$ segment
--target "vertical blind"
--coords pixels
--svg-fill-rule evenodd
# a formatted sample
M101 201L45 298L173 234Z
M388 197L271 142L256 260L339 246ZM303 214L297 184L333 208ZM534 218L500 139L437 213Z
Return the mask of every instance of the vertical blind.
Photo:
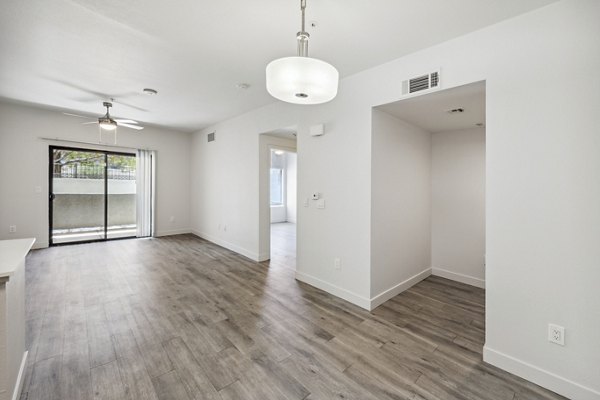
M136 181L137 188L136 203L137 237L149 237L154 235L154 179L155 151L147 150L137 150L136 165L137 176Z

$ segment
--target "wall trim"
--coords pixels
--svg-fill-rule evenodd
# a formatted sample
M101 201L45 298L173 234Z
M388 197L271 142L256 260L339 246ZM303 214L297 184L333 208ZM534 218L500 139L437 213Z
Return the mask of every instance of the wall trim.
M266 261L270 259L270 253L259 253L257 261L260 262Z
M37 238L33 246L32 245L32 249L39 249L48 248L49 246L49 242L47 241L38 241Z
M600 392L572 381L513 357L493 349L485 345L483 349L483 359L485 362L500 368L559 394L572 399L585 400L600 400Z
M308 284L349 302L369 311L370 311L370 300L357 294L310 275L296 271L295 276L296 280L303 282Z
M369 310L373 310L380 305L423 280L432 274L432 268L427 268L422 271L407 279L371 298L369 307Z
M244 248L234 244L227 241L213 236L206 233L202 232L192 229L191 233L201 238L242 255L256 262L260 262L260 258L258 253L250 251Z
M24 381L25 371L27 363L28 355L28 351L25 351L23 355L19 370L15 384L14 390L13 391L12 400L17 400L20 398Z
M169 236L173 235L186 234L192 233L192 230L189 228L183 228L181 229L165 230L157 231L154 233L154 237Z
M474 286L485 289L485 280L467 275L462 274L454 272L444 269L434 267L432 270L432 275L439 276L444 278Z

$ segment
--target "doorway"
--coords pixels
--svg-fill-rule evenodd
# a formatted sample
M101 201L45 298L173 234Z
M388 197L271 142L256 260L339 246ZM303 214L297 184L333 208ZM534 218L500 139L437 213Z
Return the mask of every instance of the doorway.
M295 267L296 249L296 216L297 208L296 204L297 192L297 156L295 152L273 147L270 151L270 196L270 260L288 266Z
M136 154L77 148L49 146L49 245L91 242L136 237Z
M296 148L297 127L293 126L266 132L259 135L259 250L258 261L265 261L270 260L269 266L283 266L295 269L296 265L297 166L298 160Z

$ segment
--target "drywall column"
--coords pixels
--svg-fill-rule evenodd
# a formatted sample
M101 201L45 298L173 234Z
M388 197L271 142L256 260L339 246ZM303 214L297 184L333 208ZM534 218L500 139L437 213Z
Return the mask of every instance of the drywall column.
M431 258L432 274L480 287L485 287L484 261L485 245L485 128L480 128L436 133L432 135L432 227Z
M35 242L35 239L0 240L0 400L6 400L19 398L24 375L27 357L25 346L25 276L24 267L25 257Z

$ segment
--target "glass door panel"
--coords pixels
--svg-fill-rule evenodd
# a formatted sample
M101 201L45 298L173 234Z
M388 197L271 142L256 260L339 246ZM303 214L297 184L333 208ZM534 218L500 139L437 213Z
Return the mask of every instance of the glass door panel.
M51 219L50 232L50 238L51 244L55 244L99 240L105 239L105 190L106 158L104 153L100 152L51 147L50 152L51 163L50 206Z
M136 156L128 154L121 154L107 153L107 188L108 198L107 221L107 238L110 239L136 236Z

